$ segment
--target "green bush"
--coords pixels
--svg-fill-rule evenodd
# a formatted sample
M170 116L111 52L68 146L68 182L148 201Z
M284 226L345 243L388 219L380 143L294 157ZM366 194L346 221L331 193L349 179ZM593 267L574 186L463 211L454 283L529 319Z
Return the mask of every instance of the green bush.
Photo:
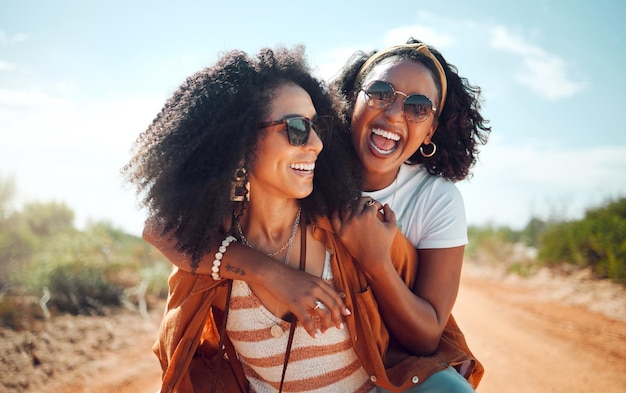
M22 284L32 293L41 294L45 287L50 291L50 296L49 306L59 311L75 314L101 314L104 305L119 305L122 289L110 279L121 266L112 257L112 240L97 231L82 231L71 230L56 235L46 239L28 268L21 272L18 281Z
M623 198L608 202L603 206L588 210L583 219L575 221L556 223L547 227L540 238L540 244L538 258L541 263L551 265L563 263L573 264L581 266L591 266L596 274L602 278L609 278L617 282L626 282L626 198Z
M537 218L531 218L530 220L520 234L520 239L526 246L533 247L537 247L540 238L547 225L547 223Z
M63 203L53 202L49 203L29 202L17 210L13 201L15 186L12 179L7 180L0 177L0 325L18 328L33 319L47 318L49 310L53 313L66 312L74 314L98 314L104 312L106 306L134 303L147 304L146 296L166 297L167 293L167 279L171 270L171 264L142 239L115 228L109 222L91 222L85 230L77 230L73 225L74 212Z

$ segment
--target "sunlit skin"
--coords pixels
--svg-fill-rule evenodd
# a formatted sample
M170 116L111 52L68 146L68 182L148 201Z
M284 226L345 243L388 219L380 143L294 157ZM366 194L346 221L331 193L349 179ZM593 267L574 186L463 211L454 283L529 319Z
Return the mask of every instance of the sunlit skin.
M250 191L251 204L258 204L256 198L259 194L287 198L301 199L309 195L313 190L313 179L315 162L324 145L315 132L311 132L306 145L302 146L291 146L288 140L286 127L283 123L262 129L267 134L261 139L258 150L255 154L256 158L249 169ZM317 113L310 97L305 90L298 86L290 84L279 87L275 93L271 110L264 122L280 120L295 116L302 116L313 119ZM258 192L254 187L259 184L263 186L262 192Z
M437 126L436 116L431 115L424 121L420 123L414 123L407 120L403 113L402 106L405 96L396 93L394 101L388 108L382 109L370 108L366 102L364 91L359 91L352 115L352 134L353 142L364 168L364 191L370 191L382 189L393 182L401 164L409 158L423 144L429 143ZM403 60L393 57L380 62L366 77L362 85L374 80L381 80L391 83L396 90L408 94L418 93L424 95L437 105L439 94L431 71L420 63L408 60ZM393 134L398 141L384 137ZM378 134L386 134L383 136L374 134L375 129ZM382 148L378 151L375 146Z

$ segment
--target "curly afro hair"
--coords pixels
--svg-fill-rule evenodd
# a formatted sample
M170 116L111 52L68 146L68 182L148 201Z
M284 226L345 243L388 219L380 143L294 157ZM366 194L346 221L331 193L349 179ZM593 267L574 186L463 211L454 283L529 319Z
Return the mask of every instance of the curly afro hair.
M211 235L226 232L223 223L236 211L242 209L241 202L230 202L230 190L235 171L242 160L248 160L254 153L263 130L258 130L257 124L269 113L273 95L277 88L289 82L300 86L310 95L318 115L329 115L333 117L333 131L324 142L324 147L316 164L313 193L301 201L302 211L310 217L329 214L358 197L361 183L361 168L349 138L347 123L339 110L338 100L333 98L324 84L313 77L304 57L304 48L300 46L293 49L262 49L254 58L243 52L235 50L224 54L213 67L206 68L190 76L171 97L146 131L141 134L133 146L131 161L121 170L127 181L135 186L142 205L148 209L149 217L158 219L162 226L162 235L171 234L177 241L177 249L192 256L192 266L209 250Z
M428 45L429 51L437 58L445 72L447 80L447 95L445 107L438 117L438 127L431 140L437 145L437 153L431 157L425 158L417 151L410 157L407 163L414 165L423 164L431 174L441 176L452 181L463 180L471 174L470 170L476 162L479 151L478 146L487 142L491 129L480 113L480 89L469 84L467 79L459 76L457 68L447 62L440 52ZM432 60L424 54L409 47L400 47L379 58L362 72L360 80L356 80L362 66L376 51L371 53L357 52L348 61L331 85L331 89L337 92L345 101L343 109L349 122L353 106L365 78L372 69L383 60L392 57L397 57L421 63L430 70L441 95L441 83L437 69ZM422 43L410 37L406 44Z

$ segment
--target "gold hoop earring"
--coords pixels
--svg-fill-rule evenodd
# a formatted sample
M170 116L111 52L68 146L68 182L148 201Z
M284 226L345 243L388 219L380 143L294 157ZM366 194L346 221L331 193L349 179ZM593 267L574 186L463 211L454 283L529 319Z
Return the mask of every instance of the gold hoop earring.
M248 181L248 173L242 161L238 167L235 171L234 175L234 179L231 183L230 200L234 202L241 202L248 201L248 189L247 185Z
M424 145L420 146L419 150L421 155L425 158L428 158L433 156L436 152L437 148L435 144L432 141L427 144L432 145L432 152L431 152L427 154L424 153L424 148L423 150Z

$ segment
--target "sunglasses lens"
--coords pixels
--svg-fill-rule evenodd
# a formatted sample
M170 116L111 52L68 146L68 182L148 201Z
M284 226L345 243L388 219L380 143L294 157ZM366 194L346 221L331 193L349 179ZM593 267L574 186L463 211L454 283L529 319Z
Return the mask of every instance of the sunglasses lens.
M367 102L371 108L384 108L393 102L395 93L393 87L389 83L381 81L373 81L365 88L365 92L367 97Z
M404 102L404 113L411 121L416 122L420 122L425 120L429 116L432 111L432 102L425 96L417 94L413 94L408 96Z
M291 145L296 146L301 146L307 143L311 127L308 119L302 118L292 118L287 120L287 132L289 141Z

